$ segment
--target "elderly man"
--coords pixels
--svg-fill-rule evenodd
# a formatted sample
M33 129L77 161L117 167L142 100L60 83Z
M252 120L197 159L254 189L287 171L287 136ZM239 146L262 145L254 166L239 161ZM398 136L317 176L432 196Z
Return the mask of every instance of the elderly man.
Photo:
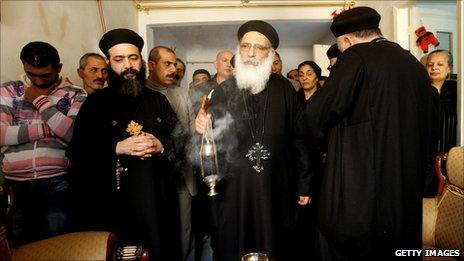
M69 178L68 172L69 160L65 156L66 147L72 136L74 120L78 111L85 99L85 94L82 88L73 85L59 76L62 66L58 52L52 45L44 42L30 42L22 48L20 56L26 75L22 80L2 84L0 88L0 147L5 148L3 161L1 165L6 181L6 185L14 186L17 195L12 217L13 228L12 232L14 245L20 244L44 238L63 233L69 219L67 211L71 203L68 196Z
M164 95L145 88L145 68L141 53L144 42L138 34L128 29L115 29L104 34L99 43L100 48L106 55L109 68L110 86L89 96L76 120L76 129L69 152L74 167L77 211L84 229L102 229L117 230L123 243L132 244L145 244L150 247L153 260L180 260L178 208L172 165L176 153L172 135L177 121L175 114Z
M79 67L77 70L79 76L83 81L83 87L87 94L91 94L98 90L103 89L108 78L108 74L107 65L104 57L99 54L95 53L85 53L81 58L79 62Z
M222 50L217 53L216 59L213 64L218 72L213 76L211 80L198 85L194 91L190 93L190 98L192 102L193 106L195 112L198 112L201 102L202 98L207 95L220 84L231 77L233 74L233 68L231 62L231 60L234 55L230 50Z
M328 140L325 172L322 178L319 213L319 247L322 260L390 260L394 258L396 249L421 249L422 199L428 154L431 150L430 141L436 111L433 105L433 91L425 71L421 65L409 52L398 45L383 38L379 28L380 15L370 7L357 7L343 12L334 18L331 28L342 54L331 72L330 79L322 89L316 93L307 107L308 121L313 127L311 131L315 138Z
M280 75L271 73L274 52L279 43L278 34L270 24L257 20L245 22L238 30L239 44L236 55L236 75L218 86L212 94L209 114L203 106L196 118L196 131L204 134L206 121L213 118L217 140L220 174L223 180L219 187L219 195L215 200L217 220L217 247L214 253L219 260L239 260L244 255L251 252L259 252L265 254L272 260L291 260L292 246L291 242L295 216L295 210L298 204L305 205L309 203L309 176L306 146L303 141L302 117L295 91L289 81Z
M213 77L212 81L214 81L218 85L232 76L233 70L232 66L230 62L233 56L232 52L228 50L223 50L217 53L216 59L214 62L214 67L216 68L217 72L215 76Z
M177 129L176 136L179 142L181 138L185 138L185 145L188 140L194 133L194 115L186 92L182 90L179 86L175 85L175 77L177 60L175 52L170 48L163 46L157 46L150 51L148 64L149 70L149 75L145 85L150 89L163 94L168 100L170 104L180 121L180 125ZM183 260L193 260L194 254L194 249L191 220L192 199L197 193L197 186L192 167L187 161L184 161L180 170L181 179L177 180L177 189L180 209L181 229L182 246Z

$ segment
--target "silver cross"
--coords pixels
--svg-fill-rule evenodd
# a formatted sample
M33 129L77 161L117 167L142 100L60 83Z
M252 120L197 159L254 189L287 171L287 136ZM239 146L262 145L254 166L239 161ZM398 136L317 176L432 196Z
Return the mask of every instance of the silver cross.
M265 147L258 142L251 147L246 155L247 158L251 161L255 161L255 166L254 164L252 168L258 173L259 173L264 170L264 166L262 165L261 164L261 160L267 160L271 153L267 150L263 148Z

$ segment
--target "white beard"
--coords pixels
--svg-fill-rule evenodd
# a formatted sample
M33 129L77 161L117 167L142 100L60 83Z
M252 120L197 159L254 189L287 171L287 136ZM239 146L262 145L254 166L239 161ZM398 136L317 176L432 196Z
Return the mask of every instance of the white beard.
M260 61L255 58L248 58L244 59L241 57L239 48L238 46L235 57L236 61L235 63L236 75L235 75L238 88L248 90L253 94L257 94L264 90L269 79L271 73L273 61L273 49L269 52L267 57L264 60ZM245 62L254 64L255 65L245 64Z

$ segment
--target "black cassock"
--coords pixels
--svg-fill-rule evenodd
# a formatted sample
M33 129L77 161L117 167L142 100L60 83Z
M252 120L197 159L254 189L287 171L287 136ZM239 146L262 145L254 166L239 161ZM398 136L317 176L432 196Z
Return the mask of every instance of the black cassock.
M140 97L121 96L115 87L110 86L89 96L83 105L75 121L73 138L68 153L72 161L73 187L75 199L75 222L79 230L116 230L121 241L127 244L144 244L150 247L152 260L180 260L178 208L172 165L175 158L175 146L171 135L177 121L176 117L167 100L162 94L146 89ZM164 156L156 155L142 160L137 157L115 155L116 143L131 136L126 130L127 126L132 120L143 126L142 131L152 134L160 140L164 147ZM121 175L120 190L116 189L116 178L115 171L117 159L127 171Z
M446 80L443 85L441 91L439 95L439 102L440 106L439 108L440 114L439 137L439 141L438 150L442 152L448 152L452 147L456 146L457 142L457 85L456 81Z
M321 234L322 259L360 260L366 258L373 260L389 259L394 258L394 249L421 249L422 205L422 197L427 161L433 150L431 141L435 127L437 113L433 98L433 91L427 73L418 61L408 52L396 44L381 38L368 43L354 45L344 52L335 65L326 84L315 93L305 112L312 127L312 136L319 138L326 136L328 140L326 164L322 184L318 214L318 228Z
M277 260L289 260L294 239L295 211L299 195L308 195L310 178L306 147L304 141L300 103L297 99L293 87L287 79L272 73L265 89L256 95L238 89L235 78L229 79L216 88L211 98L211 112L214 118L214 126L216 130L224 128L216 142L218 147L219 161L219 171L224 177L219 188L219 196L213 199L218 234L215 255L221 261L238 260L245 254L252 252L264 253ZM257 141L270 153L267 160L261 160L262 171L258 173L252 168L258 164L245 156ZM226 115L232 116L227 120L230 124L223 124ZM253 129L256 134L250 134Z

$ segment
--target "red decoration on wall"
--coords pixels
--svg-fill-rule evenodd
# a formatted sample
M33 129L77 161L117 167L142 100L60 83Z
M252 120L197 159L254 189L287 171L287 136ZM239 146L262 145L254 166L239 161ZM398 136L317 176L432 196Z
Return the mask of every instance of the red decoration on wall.
M347 3L342 7L344 8L334 10L331 14L333 20L337 15L338 15L344 11L348 10L355 6L355 2L353 1L349 1L351 2Z
M424 52L422 53L428 53L429 49L429 45L431 44L436 47L440 44L438 39L436 38L432 32L427 32L425 28L426 27L422 26L415 30L415 33L418 38L416 41L416 45Z

